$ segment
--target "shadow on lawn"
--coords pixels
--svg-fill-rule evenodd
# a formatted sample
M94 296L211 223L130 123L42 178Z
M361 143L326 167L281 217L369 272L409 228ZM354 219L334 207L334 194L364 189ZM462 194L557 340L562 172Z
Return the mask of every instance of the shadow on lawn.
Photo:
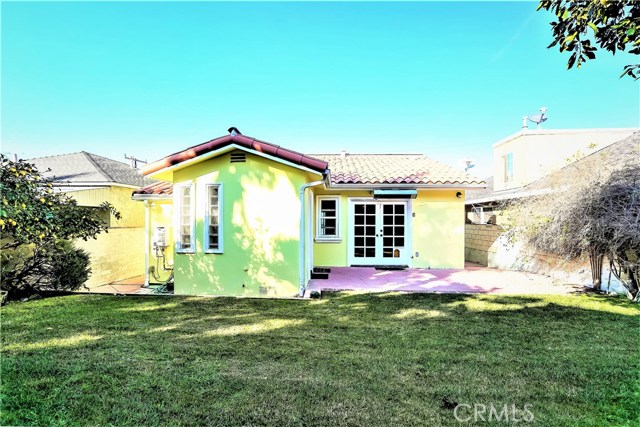
M15 308L18 313L47 302L49 314L38 319L28 315L29 325L21 325L40 332L35 340L24 340L17 334L15 342L11 340L11 333L5 335L3 351L7 353L45 351L63 348L100 346L103 341L170 339L193 343L255 335L266 335L288 337L302 336L340 329L369 329L375 324L378 329L395 329L408 323L450 322L473 315L486 319L514 316L532 322L545 319L574 318L585 323L595 320L604 325L623 317L640 315L640 308L623 299L589 295L577 297L408 293L393 292L376 294L347 292L325 293L323 299L302 301L296 300L249 299L192 297L159 297L129 298L101 296L67 297L64 304L55 304L60 298L28 303ZM5 327L11 330L13 313L4 316ZM85 306L85 310L73 306L74 298L83 299L77 303ZM377 323L382 319L386 321L381 325Z
M318 300L282 300L188 297L155 297L69 296L3 307L2 372L8 398L5 404L11 425L52 425L51 413L60 417L61 424L124 425L162 425L171 419L177 425L273 425L326 424L328 418L338 425L394 424L457 425L449 409L440 408L445 397L460 402L535 402L542 425L567 411L577 418L595 402L617 391L608 385L625 378L621 375L635 354L629 329L637 326L638 306L597 296L497 296L458 294L351 293L339 292ZM603 348L611 351L610 360L596 367L588 355ZM595 324L611 329L607 334L593 334ZM553 406L563 399L569 399L564 407Z

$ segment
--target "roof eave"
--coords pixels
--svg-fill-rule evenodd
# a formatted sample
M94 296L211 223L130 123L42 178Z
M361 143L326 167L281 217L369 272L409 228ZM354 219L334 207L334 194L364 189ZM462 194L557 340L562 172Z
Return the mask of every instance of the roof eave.
M137 194L133 193L131 199L135 201L162 200L172 200L174 195L170 194Z
M187 167L199 162L214 158L231 151L240 150L287 165L291 167L321 176L325 176L327 168L325 168L321 171L312 169L307 167L269 154L232 143L214 150L180 162L164 168L156 170L147 174L148 177L167 181L172 181L163 177L169 172L173 172Z
M419 189L432 189L436 190L441 189L481 189L486 188L486 184L480 183L461 183L439 184L411 184L407 183L399 184L386 183L376 184L357 184L353 183L337 184L331 183L328 188L343 189L365 189L388 188Z

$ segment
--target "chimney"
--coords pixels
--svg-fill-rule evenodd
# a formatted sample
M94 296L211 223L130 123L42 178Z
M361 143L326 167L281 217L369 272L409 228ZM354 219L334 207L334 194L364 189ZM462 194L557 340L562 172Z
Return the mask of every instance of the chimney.
M522 128L524 129L528 129L528 116L523 116L522 121Z

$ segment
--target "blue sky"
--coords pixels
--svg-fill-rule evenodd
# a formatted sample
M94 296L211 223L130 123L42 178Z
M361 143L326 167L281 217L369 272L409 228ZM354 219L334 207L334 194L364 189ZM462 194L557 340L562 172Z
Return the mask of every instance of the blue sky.
M233 124L246 134L303 152L421 152L454 165L465 157L476 158L478 176L490 174L491 144L519 130L522 115L536 113L540 106L550 107L546 128L604 127L635 127L640 125L640 85L631 79L618 79L623 65L637 61L636 57L598 52L598 59L579 70L566 71L567 56L546 48L551 39L550 14L536 11L537 2L361 3L2 3L2 150L25 158L84 150L123 161L124 152L151 160L221 135Z

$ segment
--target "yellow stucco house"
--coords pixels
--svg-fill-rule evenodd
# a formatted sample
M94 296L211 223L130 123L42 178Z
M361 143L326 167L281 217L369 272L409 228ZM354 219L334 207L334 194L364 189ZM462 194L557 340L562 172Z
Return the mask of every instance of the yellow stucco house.
M98 208L102 202L110 202L121 214L120 220L105 212L105 220L109 223L108 232L100 234L95 240L80 240L76 242L77 247L84 249L90 254L91 275L85 286L91 290L98 290L105 285L143 275L145 274L144 250L145 238L144 207L131 199L131 191L153 184L153 180L143 177L138 170L125 163L83 151L82 152L29 159L46 177L54 178L54 186L57 191L61 191L74 198L79 205Z
M149 281L166 278L173 272L175 294L264 296L287 297L303 294L311 277L325 267L380 266L403 268L464 268L464 199L467 188L484 188L483 182L420 154L324 154L306 155L241 134L236 128L230 128L229 134L183 150L147 165L142 170L143 174L161 182L133 192L132 199L145 202L147 228L147 269Z

